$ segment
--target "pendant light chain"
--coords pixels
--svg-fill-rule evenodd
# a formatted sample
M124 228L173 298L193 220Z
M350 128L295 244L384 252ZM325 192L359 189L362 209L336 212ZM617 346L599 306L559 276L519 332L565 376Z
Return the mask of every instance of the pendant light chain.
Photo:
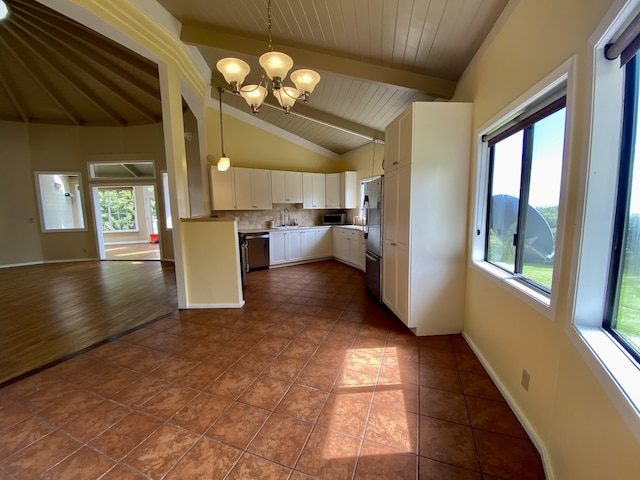
M271 0L268 0L268 31L269 38L268 51L271 52L273 51L272 42L272 21L271 4Z

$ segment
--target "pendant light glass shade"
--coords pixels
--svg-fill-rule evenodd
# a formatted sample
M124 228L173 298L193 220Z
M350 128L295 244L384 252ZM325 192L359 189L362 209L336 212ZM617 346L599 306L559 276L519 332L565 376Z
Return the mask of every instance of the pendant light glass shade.
M5 19L8 15L8 8L4 1L0 0L0 20L1 20Z
M217 169L220 171L225 171L229 169L230 167L230 159L227 157L221 157L218 162L217 165Z
M223 58L216 63L216 67L223 76L226 82L230 84L236 93L244 81L244 80L250 71L250 66L245 62L239 59L233 58Z
M277 99L280 106L284 108L287 113L288 113L290 109L295 103L299 95L299 91L295 88L291 87L283 87L278 90L273 90L273 96Z
M307 101L309 94L312 93L315 87L319 82L321 77L318 73L312 70L306 69L301 69L293 72L290 76L291 79L297 88L305 98L305 101Z
M240 95L244 98L247 103L252 109L253 113L257 114L260 107L262 105L267 94L266 88L261 85L246 85L240 89Z
M272 81L275 79L284 79L293 65L293 60L286 54L279 52L268 52L260 56L259 63L267 75Z

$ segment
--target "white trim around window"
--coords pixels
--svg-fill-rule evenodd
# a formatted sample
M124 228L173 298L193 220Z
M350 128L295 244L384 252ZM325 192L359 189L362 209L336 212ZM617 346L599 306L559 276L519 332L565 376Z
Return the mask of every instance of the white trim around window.
M554 267L551 295L545 295L506 272L485 261L485 251L487 216L487 204L489 180L489 150L482 140L483 136L516 117L529 105L540 100L558 87L561 83L566 82L566 103L567 111L564 147L564 155L556 237L555 256L554 265L562 265L562 248L566 219L564 213L566 209L566 199L564 194L568 181L571 136L573 119L575 58L571 57L543 79L538 82L526 92L483 125L475 133L475 157L477 161L473 197L474 201L472 222L470 226L471 238L471 254L470 261L471 267L479 271L490 280L496 283L550 319L555 321L558 290L552 286L558 284L560 269Z

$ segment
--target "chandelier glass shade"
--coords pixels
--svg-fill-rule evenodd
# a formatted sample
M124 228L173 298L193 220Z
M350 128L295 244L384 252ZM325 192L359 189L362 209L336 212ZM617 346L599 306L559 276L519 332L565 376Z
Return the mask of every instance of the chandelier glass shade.
M271 21L271 0L268 0L268 17L269 51L259 56L259 63L263 70L260 82L256 85L242 85L250 71L250 66L242 60L230 57L219 60L216 64L216 68L223 76L230 87L232 93L241 95L252 109L253 113L257 114L267 95L270 86L273 94L287 114L298 99L307 102L315 87L319 82L321 77L317 72L307 69L302 69L292 72L290 77L296 88L284 86L283 82L294 63L292 58L281 52L273 51L272 44Z

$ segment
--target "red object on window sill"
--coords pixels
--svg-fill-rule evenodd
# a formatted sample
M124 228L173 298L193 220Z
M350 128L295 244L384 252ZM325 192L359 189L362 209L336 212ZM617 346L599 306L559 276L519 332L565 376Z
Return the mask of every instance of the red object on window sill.
M150 234L149 239L150 243L155 244L159 243L158 242L158 234Z

